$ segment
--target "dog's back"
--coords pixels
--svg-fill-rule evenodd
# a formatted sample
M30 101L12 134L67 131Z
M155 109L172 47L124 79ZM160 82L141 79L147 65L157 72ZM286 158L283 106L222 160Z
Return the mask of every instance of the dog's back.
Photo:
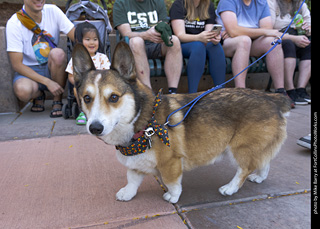
M166 126L169 135L170 147L165 144L156 136L152 136L149 143L150 148L146 148L144 153L133 156L124 156L120 151L116 153L120 162L128 167L128 184L117 193L117 199L127 201L133 198L146 173L153 173L160 174L168 190L164 195L164 199L173 203L177 202L182 191L181 182L183 170L188 170L195 167L212 163L221 155L225 153L229 154L239 167L233 180L219 189L220 193L224 195L232 195L241 187L246 178L253 182L260 183L267 178L270 160L279 152L281 146L286 138L286 119L283 115L291 109L289 99L282 95L268 94L248 89L230 89L220 89L202 98L193 108L185 120L176 127ZM90 56L84 47L80 45L76 46L73 55L76 86L84 110L88 119L87 126L89 132L99 137L107 143L125 147L131 146L133 137L141 132L146 134L146 128L150 123L151 118L155 118L159 124L164 124L169 114L183 106L195 98L199 94L183 94L163 96L161 103L157 107L155 113L153 105L157 100L148 87L143 84L136 78L134 59L129 47L124 43L119 43L115 50L112 63L112 70L96 72ZM170 116L170 124L178 123L185 116L186 108Z

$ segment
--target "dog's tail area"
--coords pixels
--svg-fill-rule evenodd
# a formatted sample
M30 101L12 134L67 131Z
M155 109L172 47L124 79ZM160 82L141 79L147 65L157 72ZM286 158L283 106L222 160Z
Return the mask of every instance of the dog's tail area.
M291 107L292 102L289 96L278 93L268 93L267 95L271 101L275 103L279 108L281 113L286 116L287 115L290 113Z

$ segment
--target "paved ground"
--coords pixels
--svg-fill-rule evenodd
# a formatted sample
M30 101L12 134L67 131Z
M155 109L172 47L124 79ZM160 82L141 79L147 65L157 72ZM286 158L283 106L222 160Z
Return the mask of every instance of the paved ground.
M0 228L137 228L236 228L251 229L270 228L311 228L310 171L310 151L301 147L296 144L297 139L310 133L310 106L296 106L288 120L288 137L280 153L273 161L268 179L261 184L246 182L239 192L230 197L219 195L218 188L231 180L235 173L235 168L226 158L212 166L203 167L184 174L183 181L183 192L178 204L172 205L162 199L163 190L154 176L149 176L145 179L136 196L132 201L126 203L115 201L115 194L126 182L126 169L116 160L114 147L107 145L86 133L85 127L75 125L75 120L53 119L49 118L51 102L47 101L46 112L37 114L31 113L28 106L22 113L0 115Z

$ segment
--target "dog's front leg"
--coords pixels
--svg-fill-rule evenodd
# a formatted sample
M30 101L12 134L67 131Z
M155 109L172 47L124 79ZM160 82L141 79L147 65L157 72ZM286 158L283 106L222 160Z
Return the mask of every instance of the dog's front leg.
M139 187L143 180L145 175L135 170L128 169L127 172L127 180L128 182L126 186L120 189L116 195L116 199L120 201L128 201L132 199L136 194Z
M181 183L182 177L182 168L181 159L179 158L174 158L176 159L171 159L171 161L164 165L160 168L159 169L164 185L166 186L168 190L163 196L163 198L167 201L171 203L177 203L179 199L182 192L182 187Z

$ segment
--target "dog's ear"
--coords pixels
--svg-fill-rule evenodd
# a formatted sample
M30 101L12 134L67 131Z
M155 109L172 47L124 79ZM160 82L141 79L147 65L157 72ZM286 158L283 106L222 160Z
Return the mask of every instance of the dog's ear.
M75 45L72 53L73 69L74 77L77 88L79 85L79 84L86 75L86 73L92 70L96 70L95 66L89 53L85 47L81 44L79 43Z
M135 80L136 78L136 74L135 63L134 59L133 54L129 46L129 45L124 42L119 42L116 47L113 56L111 68L114 69L119 72L119 74L128 80Z

